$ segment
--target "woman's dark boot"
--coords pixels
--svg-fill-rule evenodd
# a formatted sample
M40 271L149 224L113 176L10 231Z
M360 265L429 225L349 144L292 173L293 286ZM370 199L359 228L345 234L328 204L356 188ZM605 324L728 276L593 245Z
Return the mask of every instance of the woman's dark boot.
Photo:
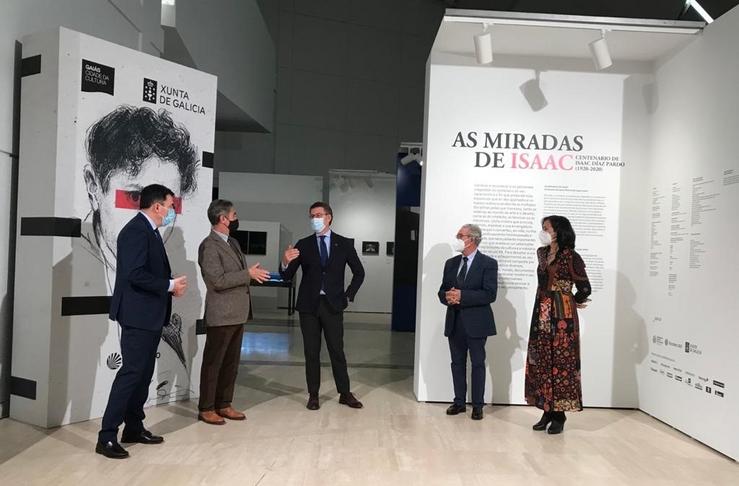
M533 430L538 431L544 431L552 420L552 413L545 411L540 419L537 423L533 425Z
M566 420L565 412L552 412L552 422L547 431L549 435L550 434L558 434L562 432L564 428L564 424Z

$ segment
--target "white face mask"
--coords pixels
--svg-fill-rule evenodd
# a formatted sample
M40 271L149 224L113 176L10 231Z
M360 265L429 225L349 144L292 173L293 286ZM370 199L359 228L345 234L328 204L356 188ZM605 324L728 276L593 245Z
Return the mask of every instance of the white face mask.
M455 238L451 243L452 250L455 252L461 252L465 249L465 244L463 240L457 239Z
M320 217L322 218L312 218L311 221L311 227L315 233L320 233L323 229L325 225L324 224L324 218Z
M543 230L539 232L539 239L542 245L544 246L548 246L552 243L552 239L551 235L547 232Z

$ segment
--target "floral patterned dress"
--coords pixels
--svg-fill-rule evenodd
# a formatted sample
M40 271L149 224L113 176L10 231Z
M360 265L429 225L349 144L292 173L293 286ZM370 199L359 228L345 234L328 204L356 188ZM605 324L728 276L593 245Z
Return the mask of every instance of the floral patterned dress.
M571 249L561 249L551 264L547 263L548 246L537 249L538 265L538 287L531 324L525 374L525 396L527 403L546 411L582 411L582 399L580 365L579 323L576 304L585 302L592 291L585 269L585 265L579 254ZM577 288L577 293L572 293L573 286Z

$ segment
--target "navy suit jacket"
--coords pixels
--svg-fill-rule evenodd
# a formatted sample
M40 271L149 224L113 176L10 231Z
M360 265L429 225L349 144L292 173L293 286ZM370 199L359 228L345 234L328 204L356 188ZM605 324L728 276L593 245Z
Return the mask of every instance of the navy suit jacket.
M139 213L120 230L117 240L116 277L114 290L111 302L109 317L124 326L159 332L170 317L172 296L169 291L169 282L171 278L171 270L164 246L144 214Z
M490 304L496 300L497 294L497 274L498 266L496 260L478 251L469 268L463 285L457 286L457 277L460 267L462 255L458 255L447 260L444 267L443 278L438 294L441 303L447 306L444 335L449 337L452 333L456 322L461 322L467 335L474 338L491 336L496 334L494 315ZM461 303L454 305L448 305L444 293L453 287L461 290Z
M291 280L299 267L302 268L302 277L295 308L300 312L316 312L318 308L322 281L328 302L335 311L343 311L354 298L364 279L365 273L357 254L352 241L332 231L331 236L331 247L329 251L329 258L325 269L321 267L319 250L316 235L311 235L298 241L295 246L300 252L299 256L290 263L285 270L279 269L284 280ZM348 264L352 272L352 279L349 285L345 290L345 269Z

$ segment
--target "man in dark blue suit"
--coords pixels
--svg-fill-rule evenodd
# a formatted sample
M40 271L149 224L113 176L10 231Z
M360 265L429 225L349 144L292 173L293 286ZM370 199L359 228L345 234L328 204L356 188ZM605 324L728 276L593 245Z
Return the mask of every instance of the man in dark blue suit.
M364 279L365 273L357 254L352 240L332 232L330 228L333 218L332 208L326 203L317 201L308 209L314 234L300 240L294 247L290 246L284 254L280 273L285 280L292 280L298 268L302 268L302 277L297 299L296 308L299 312L306 366L306 375L309 397L306 407L310 410L319 410L319 405L321 332L323 332L329 353L335 384L340 395L339 403L358 409L364 406L351 392L343 341L343 311L354 298ZM352 281L345 289L345 270L347 266L352 270Z
M444 336L448 337L451 356L451 366L454 388L454 403L445 411L449 415L456 415L466 411L466 397L467 391L466 372L467 356L469 352L472 369L471 375L472 401L473 408L472 419L479 420L483 418L485 378L485 346L487 337L496 334L494 316L491 307L497 296L497 274L498 266L496 260L478 251L482 236L479 226L472 224L466 224L460 228L454 242L454 250L462 253L446 261L443 274L443 280L438 293L441 303L447 306Z
M118 427L125 422L121 440L126 443L158 444L163 442L163 438L152 434L144 428L143 421L145 417L143 407L148 397L149 386L153 374L158 346L164 324L170 320L172 296L178 297L184 295L187 285L186 276L172 278L167 254L158 228L173 223L175 215L173 192L165 186L154 184L144 188L140 195L140 212L120 230L117 241L117 270L109 317L121 326L121 351L123 363L114 380L98 437L96 452L110 458L118 459L128 457L128 453L117 441Z

